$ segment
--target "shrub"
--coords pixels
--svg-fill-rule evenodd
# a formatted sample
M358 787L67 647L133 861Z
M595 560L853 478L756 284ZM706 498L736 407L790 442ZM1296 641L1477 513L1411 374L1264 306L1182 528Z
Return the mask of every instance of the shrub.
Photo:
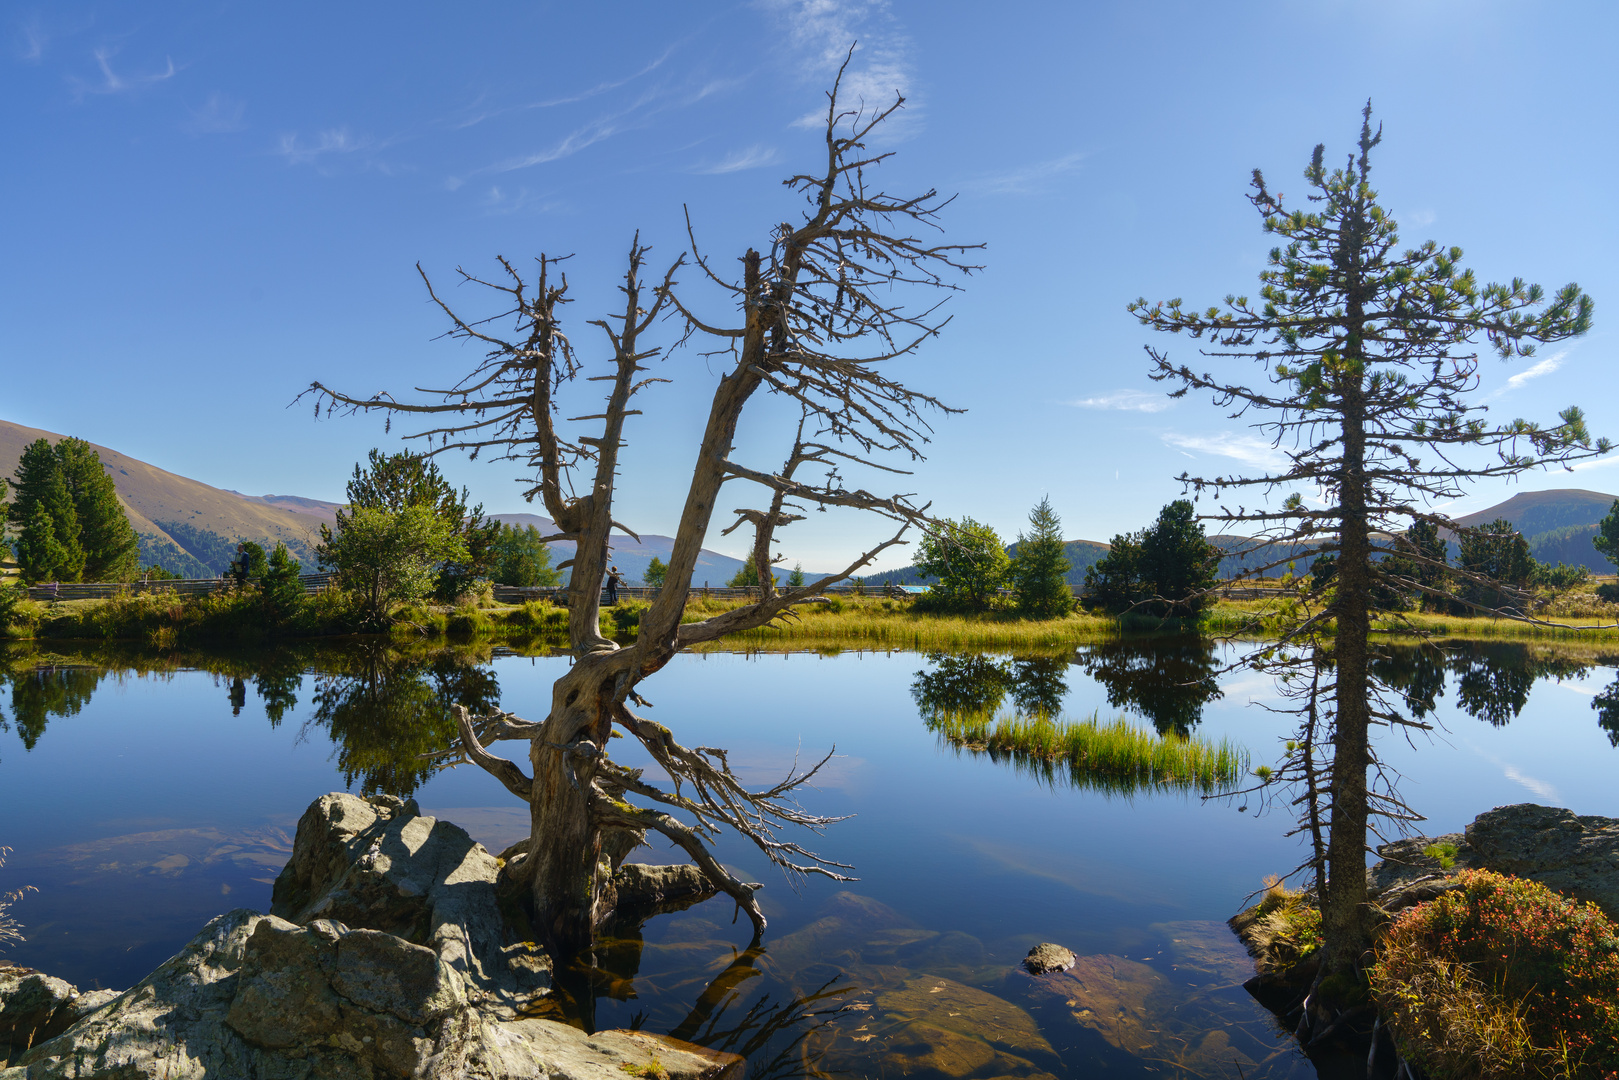
M1372 992L1404 1055L1436 1078L1604 1078L1619 1070L1619 928L1594 905L1570 900L1537 883L1484 871L1463 870L1458 876L1460 887L1400 916L1378 946L1377 963L1369 972Z

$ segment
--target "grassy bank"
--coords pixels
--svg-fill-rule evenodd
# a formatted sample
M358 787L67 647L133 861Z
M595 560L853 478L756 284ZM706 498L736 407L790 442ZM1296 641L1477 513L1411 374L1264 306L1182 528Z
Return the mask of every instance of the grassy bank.
M934 715L927 725L952 746L1010 762L1053 781L1061 777L1073 785L1116 793L1128 793L1145 789L1183 789L1209 794L1231 790L1248 771L1249 753L1226 740L1214 743L1204 739L1158 734L1135 726L1122 717L1105 723L1095 716L1078 722L1060 718L981 712L955 712Z
M1038 650L1109 640L1124 632L1260 636L1277 631L1276 601L1220 602L1198 622L1127 614L1121 618L1082 612L1051 620L1028 620L1006 612L965 615L918 614L907 601L875 597L840 597L800 606L771 625L729 636L727 643L767 650L837 648L952 650L967 648ZM276 611L252 588L181 600L164 592L112 599L19 604L4 636L41 639L122 640L160 647L323 637L368 632L352 604L340 592L323 592L286 611ZM567 609L537 601L518 606L466 602L456 605L412 605L395 610L388 632L390 637L515 642L566 638ZM1550 642L1619 642L1619 608L1580 616L1553 611L1550 626L1496 618L1414 614L1381 623L1379 629L1395 637L1424 633L1454 639L1529 639ZM648 603L628 599L601 611L601 633L621 641L634 637ZM742 606L738 600L703 599L699 593L690 600L682 621L696 621ZM1581 629L1605 621L1610 628Z

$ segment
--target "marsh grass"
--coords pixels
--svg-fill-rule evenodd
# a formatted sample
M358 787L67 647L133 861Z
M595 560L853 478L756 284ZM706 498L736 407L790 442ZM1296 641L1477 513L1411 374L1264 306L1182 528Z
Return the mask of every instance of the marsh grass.
M728 636L726 641L763 646L786 644L807 648L833 643L861 647L938 650L978 647L1031 649L1110 638L1118 634L1120 624L1112 618L1079 613L1051 620L1032 620L1001 612L978 615L932 615L913 612L910 603L882 598L838 598L823 603L800 605L792 616L765 627ZM734 602L696 599L688 605L683 621L696 621L739 605Z
M1232 790L1248 769L1249 754L1224 738L1217 744L1201 738L1162 735L1137 727L1122 716L1104 723L1095 715L1083 721L1003 712L964 711L937 713L927 720L928 726L956 749L988 754L994 761L1008 761L1053 783L1060 778L1075 786L1122 794L1145 790L1183 790L1211 794Z

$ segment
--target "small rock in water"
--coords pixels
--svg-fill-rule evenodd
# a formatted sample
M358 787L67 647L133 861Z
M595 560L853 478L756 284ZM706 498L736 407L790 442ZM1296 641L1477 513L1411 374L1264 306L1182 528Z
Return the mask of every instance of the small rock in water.
M1076 961L1075 953L1061 946L1050 943L1041 943L1031 949L1024 961L1025 968L1032 974L1037 975L1065 971L1073 967Z

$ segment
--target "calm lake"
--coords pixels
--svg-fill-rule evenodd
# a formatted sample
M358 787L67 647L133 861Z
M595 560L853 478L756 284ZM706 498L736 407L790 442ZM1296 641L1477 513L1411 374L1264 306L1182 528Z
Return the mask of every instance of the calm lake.
M1222 923L1269 874L1289 872L1303 857L1285 810L1255 798L1208 800L1177 792L1104 793L943 744L924 722L928 708L965 703L1115 717L1241 744L1257 764L1275 761L1289 729L1269 680L1248 672L1214 674L1236 647L1158 638L1042 656L895 653L684 654L641 688L684 743L726 747L749 781L775 780L800 757L838 751L802 802L818 814L853 815L807 845L856 867L852 884L813 879L796 892L748 846L725 844L720 858L758 882L771 925L761 953L746 953L748 927L725 898L611 932L594 1010L597 1027L638 1026L749 1054L749 1077L825 1072L861 1075L1307 1077L1317 1074L1240 987L1252 968ZM566 657L492 653L399 654L358 644L242 657L159 658L93 652L13 653L0 668L0 843L15 849L0 874L0 890L37 886L15 910L29 936L3 956L87 987L128 987L174 953L211 917L236 906L265 911L299 816L317 795L343 789L415 794L424 813L454 821L497 852L527 832L527 810L474 767L431 774L414 758L444 736L447 704L494 705L539 720ZM1383 756L1404 774L1401 791L1434 833L1458 830L1486 808L1526 800L1619 817L1619 649L1460 644L1443 664L1404 654L1388 670L1436 729L1431 738L1382 740ZM1056 941L1083 958L1055 997L1013 971L1032 944ZM615 758L646 765L624 739L614 741ZM678 861L661 843L631 859Z

